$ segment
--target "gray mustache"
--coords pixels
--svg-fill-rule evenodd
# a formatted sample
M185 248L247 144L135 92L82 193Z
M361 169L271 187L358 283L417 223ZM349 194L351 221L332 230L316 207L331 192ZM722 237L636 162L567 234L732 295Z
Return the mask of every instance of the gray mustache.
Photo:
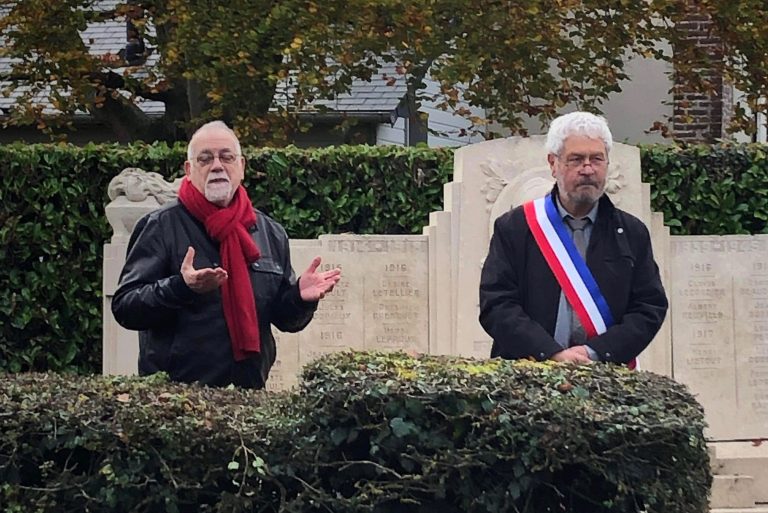
M226 180L229 184L230 180L226 173L218 173L216 174L210 173L207 178L206 183L209 183L214 180Z

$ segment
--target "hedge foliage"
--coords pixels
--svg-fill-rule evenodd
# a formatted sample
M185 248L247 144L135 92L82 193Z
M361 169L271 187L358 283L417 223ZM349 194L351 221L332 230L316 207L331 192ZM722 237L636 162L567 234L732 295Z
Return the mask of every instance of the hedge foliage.
M162 145L149 147L89 146L82 148L63 145L0 145L0 159L4 167L0 180L0 320L0 368L12 371L36 369L92 371L100 369L101 347L101 290L102 246L111 234L104 214L107 186L112 177L123 168L133 164L168 175L172 172L169 148Z
M104 213L108 182L125 167L138 167L170 178L179 176L185 155L181 145L172 148L163 144L123 146L111 145L14 145L0 146L0 158L6 167L0 175L0 368L11 371L48 370L98 371L101 366L101 248L111 235ZM301 150L297 148L245 150L250 162L246 185L254 202L281 222L293 238L313 238L323 233L420 233L430 211L442 210L442 185L451 179L452 150L362 146ZM768 199L766 146L721 145L713 147L685 147L649 146L642 149L644 179L652 184L652 207L663 213L674 234L764 233L768 216Z
M0 376L0 499L8 512L203 512L368 513L613 512L657 512L700 513L708 510L707 497L711 481L703 431L703 410L683 386L665 377L608 365L577 367L560 364L344 352L317 361L305 369L303 382L297 393L274 395L235 389L214 389L168 383L156 376L147 379L30 374Z
M642 148L643 180L651 184L651 202L653 210L664 213L666 224L670 226L672 234L693 235L753 234L768 233L768 147L764 144L740 144L724 143L711 146L646 146Z

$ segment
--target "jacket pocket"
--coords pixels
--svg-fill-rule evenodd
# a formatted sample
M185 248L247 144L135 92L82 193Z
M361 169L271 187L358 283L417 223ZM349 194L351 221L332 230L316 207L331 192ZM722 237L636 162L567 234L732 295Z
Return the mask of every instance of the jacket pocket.
M267 258L262 258L249 265L252 285L256 299L256 302L259 313L268 311L272 305L272 301L278 293L284 276L284 269L279 263Z

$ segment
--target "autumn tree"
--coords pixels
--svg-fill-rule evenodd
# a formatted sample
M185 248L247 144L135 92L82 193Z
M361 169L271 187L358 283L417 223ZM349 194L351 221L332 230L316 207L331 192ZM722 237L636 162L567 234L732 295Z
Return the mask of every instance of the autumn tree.
M672 1L537 0L517 1L480 0L472 2L457 0L422 1L388 0L362 10L364 22L347 20L347 26L378 34L369 50L396 64L408 86L408 99L417 105L424 100L436 102L437 106L481 123L485 120L472 117L467 105L484 108L495 124L514 133L524 131L524 118L531 117L546 121L554 117L566 105L574 105L581 109L594 110L612 93L620 91L620 82L628 78L624 67L630 57L639 56L667 59L658 42L674 37L669 30L678 14L677 3ZM433 95L425 91L425 78L430 78L439 84L439 91Z
M736 106L729 130L734 131L744 131L751 135L757 130L755 113L768 114L768 7L764 0L741 0L737 2L726 2L715 0L701 0L701 8L711 16L715 25L715 35L721 40L723 57L718 66L725 80L743 93L743 98Z
M5 43L1 56L13 59L5 94L18 94L16 105L7 122L11 124L33 124L46 130L69 123L76 112L86 112L108 125L122 142L138 139L184 140L188 129L209 118L224 118L236 126L245 140L256 142L283 142L296 126L296 113L318 96L332 96L348 87L351 75L366 77L367 68L345 64L332 64L332 56L316 45L305 47L304 40L322 41L327 33L328 18L346 2L324 2L324 8L309 0L231 0L225 3L205 0L138 0L126 2L95 0L0 0L0 7L6 13L0 22L0 32ZM108 21L126 22L126 35L131 44L131 55L114 53L94 54L82 35L89 23ZM160 119L149 117L137 103L148 100L163 103L165 113ZM279 86L286 101L275 101ZM52 104L58 115L48 109Z
M405 82L412 117L425 99L465 117L472 115L466 105L485 108L495 123L514 132L521 131L526 115L547 121L567 104L594 110L626 80L625 63L634 55L665 59L659 41L670 41L684 49L685 41L678 41L673 22L685 13L686 3L673 0L528 0L524 2L505 0L270 0L136 0L123 2L91 0L0 0L5 15L0 21L0 33L5 42L1 55L14 60L5 92L18 94L18 103L6 122L14 124L35 124L44 129L71 121L73 113L85 111L111 127L120 139L185 139L188 130L206 119L223 118L234 124L244 141L261 144L284 144L300 126L297 114L318 107L318 99L331 99L348 91L354 78L371 79L383 63L394 64L398 72L387 78L388 83ZM719 18L735 56L728 69L750 69L749 76L732 73L756 91L755 98L765 92L765 27L733 30L728 19L747 24L750 13L720 6ZM95 54L81 35L89 23L106 20L126 22L131 54ZM166 113L160 118L149 118L136 103L142 100L162 101ZM436 94L425 89L427 78L440 85ZM756 35L762 38L760 45L747 44ZM53 104L59 116L45 109Z

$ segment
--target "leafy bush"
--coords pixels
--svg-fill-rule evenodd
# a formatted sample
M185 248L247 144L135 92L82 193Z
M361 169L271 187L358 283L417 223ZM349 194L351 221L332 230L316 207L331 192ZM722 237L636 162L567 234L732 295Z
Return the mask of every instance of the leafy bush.
M266 444L265 431L260 424L267 395L243 390L220 390L170 384L160 375L145 379L133 379L26 373L0 377L0 401L3 413L0 419L0 500L6 512L97 512L214 511L213 504L221 511L249 511L241 505L250 502L239 490L234 462L242 460L251 472L262 472L260 455L265 456L271 451ZM266 483L262 490L268 496L272 490Z
M295 148L255 150L249 153L249 167L257 172L246 179L246 184L254 204L264 209L283 224L292 238L314 238L326 233L389 234L418 234L428 222L429 212L442 210L442 186L452 178L453 152L449 149L407 148L388 146L340 146L310 150L304 150Z
M178 168L171 157L178 154L164 145L123 147L117 145L76 147L65 145L16 145L0 146L0 160L5 164L0 179L0 344L0 368L12 371L70 369L83 372L101 369L101 292L102 246L111 234L104 212L107 187L112 177L125 167L136 166L168 175Z
M768 234L768 146L761 144L744 145L740 144L723 143L712 146L646 146L642 148L643 180L651 184L651 202L653 209L664 213L666 224L670 226L673 234L685 235Z
M329 356L306 367L302 387L293 395L172 384L157 376L146 379L33 374L0 376L0 500L8 511L136 512L171 511L333 513L489 512L705 512L711 479L703 432L703 411L684 387L667 378L614 366L573 367L564 365L393 354L345 352Z
M297 443L296 461L316 459L313 486L306 489L316 502L335 512L516 512L702 512L708 510L707 497L711 480L703 433L703 411L682 385L662 376L606 365L573 367L550 363L434 357L409 358L400 355L342 353L306 366L300 393L311 406L307 412L310 444Z

